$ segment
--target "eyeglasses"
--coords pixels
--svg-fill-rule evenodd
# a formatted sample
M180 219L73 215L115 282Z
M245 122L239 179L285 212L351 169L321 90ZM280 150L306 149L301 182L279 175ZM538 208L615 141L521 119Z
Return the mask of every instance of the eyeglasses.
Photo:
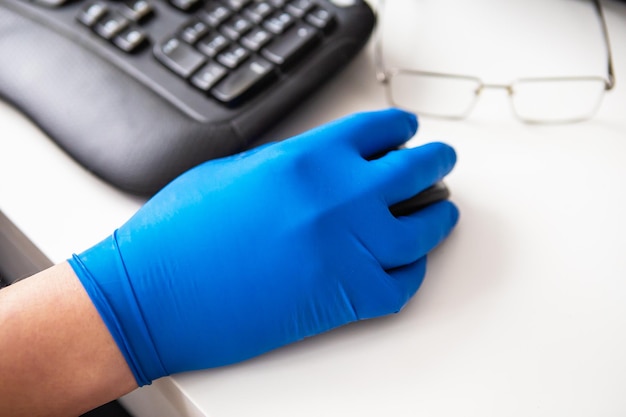
M606 91L611 90L615 84L612 56L606 22L600 1L593 0L594 7L599 17L604 41L607 53L607 67L608 73L606 77L596 76L532 77L518 79L508 84L499 84L487 83L477 77L465 75L424 71L394 67L386 68L383 61L382 28L378 28L375 43L374 56L377 80L385 86L387 99L391 105L413 111L422 115L453 119L464 119L471 113L481 93L487 89L501 89L508 93L512 109L517 118L526 123L566 123L586 120L594 116L600 105ZM378 13L380 22L385 4L385 0L379 0Z

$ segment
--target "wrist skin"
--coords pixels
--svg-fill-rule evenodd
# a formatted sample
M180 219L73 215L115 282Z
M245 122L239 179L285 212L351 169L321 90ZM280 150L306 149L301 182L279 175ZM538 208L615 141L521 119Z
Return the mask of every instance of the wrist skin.
M124 358L80 282L69 265L65 261L0 291L0 387L0 415L16 417L25 416L65 417L78 415L119 397L137 388L136 382Z

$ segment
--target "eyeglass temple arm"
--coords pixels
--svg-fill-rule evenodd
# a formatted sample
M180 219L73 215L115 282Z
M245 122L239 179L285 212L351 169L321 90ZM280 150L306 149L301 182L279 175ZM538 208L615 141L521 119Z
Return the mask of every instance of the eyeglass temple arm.
M602 6L600 0L593 0L598 15L600 19L601 27L606 47L607 53L607 63L608 79L605 88L607 90L611 90L615 85L615 79L611 45L607 26L605 17Z
M382 54L382 30L381 19L379 18L377 19L378 25L374 46L374 60L376 75L376 77L379 82L386 83L387 81L387 75L385 71ZM378 3L376 11L378 18L381 14L385 4L385 0L378 0Z

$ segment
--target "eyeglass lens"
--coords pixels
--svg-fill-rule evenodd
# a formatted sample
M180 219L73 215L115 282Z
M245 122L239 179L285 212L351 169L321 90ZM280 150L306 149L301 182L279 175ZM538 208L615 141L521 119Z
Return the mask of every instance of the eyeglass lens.
M533 122L561 122L583 120L593 116L604 96L605 86L604 79L600 79L524 80L516 82L512 87L512 104L515 112L522 120Z

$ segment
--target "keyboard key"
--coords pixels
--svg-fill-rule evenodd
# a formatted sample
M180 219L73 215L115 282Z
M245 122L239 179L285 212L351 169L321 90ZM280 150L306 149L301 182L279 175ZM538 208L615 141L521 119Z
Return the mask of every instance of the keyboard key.
M113 43L119 48L125 52L134 52L140 49L147 41L147 37L145 33L140 29L131 27L131 28L125 30L115 37L113 39Z
M89 27L93 27L97 22L100 19L107 14L108 10L107 6L99 2L94 3L89 3L80 10L77 16L77 20L85 25Z
M285 12L277 12L269 18L264 22L264 27L271 32L275 34L281 34L295 22L295 18L289 14Z
M62 6L72 0L34 0L35 3L48 7L58 7Z
M188 78L206 62L206 58L200 53L187 44L176 38L171 38L166 42L154 49L155 57L168 68L183 78Z
M210 31L209 27L204 21L195 20L185 25L182 29L180 33L180 37L185 41L190 44L194 44L197 42Z
M248 7L242 12L246 17L252 21L257 24L261 23L264 19L270 15L274 10L272 6L265 2L257 2L259 3L254 3Z
M314 3L310 0L292 0L288 5L287 3L286 9L288 12L296 17L301 18L314 7Z
M196 44L196 48L206 55L211 58L215 56L226 48L229 44L228 38L219 33L215 32L211 33L203 38Z
M268 4L269 2L273 7L277 8L281 8L286 4L286 0L268 0Z
M198 17L202 19L214 28L216 28L222 23L228 19L233 13L232 11L223 5L214 2L209 4L203 9L198 12Z
M238 69L234 71L213 89L210 93L218 100L227 104L232 104L245 95L265 85L271 78L274 73L274 65L260 57L256 57L249 60Z
M278 65L283 66L288 65L294 60L309 50L315 43L318 39L317 35L318 31L314 28L304 23L300 23L295 26L287 31L287 32L264 49L261 52L264 57Z
M266 30L256 27L248 34L240 40L240 43L247 48L253 51L257 51L267 44L272 38L272 34Z
M154 15L154 8L148 1L144 0L123 0L123 6L121 12L135 22L141 22L146 20L150 16Z
M240 37L251 29L253 25L250 21L240 16L236 16L231 19L220 27L220 31L224 34L229 38L234 41L238 40Z
M216 57L218 62L231 69L238 67L250 54L248 50L238 45L234 45Z
M228 70L222 66L214 62L210 62L195 73L191 79L191 83L196 87L203 91L207 92L228 73Z
M332 14L328 11L324 9L318 7L306 16L305 20L312 25L326 32L332 29L334 22L334 18Z
M117 12L107 12L103 17L99 19L93 27L93 30L100 36L105 39L110 40L114 37L120 33L129 26L130 22L128 19L121 14Z
M189 12L194 10L202 4L201 0L169 0L169 3L176 8L180 10L185 12Z
M228 7L235 11L238 11L251 2L251 0L222 0Z

